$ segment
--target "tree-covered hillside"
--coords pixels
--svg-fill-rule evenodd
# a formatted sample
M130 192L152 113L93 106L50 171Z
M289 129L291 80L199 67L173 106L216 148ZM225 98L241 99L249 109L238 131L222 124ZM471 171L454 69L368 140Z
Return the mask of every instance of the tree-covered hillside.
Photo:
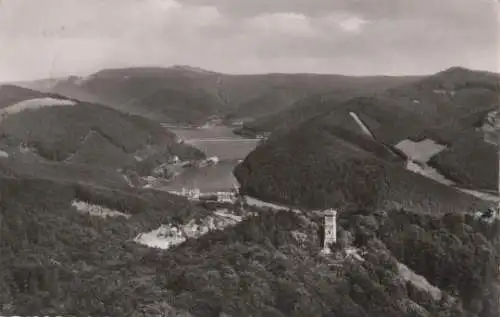
M155 306L166 308L150 279L154 271L140 263L142 258L153 251L131 241L137 234L180 219L187 221L203 214L201 209L190 204L184 199L160 192L148 191L129 193L120 190L78 185L35 179L9 178L1 177L0 182L0 284L0 313L30 315L43 313L50 314L83 316L94 315L112 315L135 316L142 311L154 314ZM128 219L119 217L105 219L78 212L71 204L74 199L117 209L132 216ZM155 305L149 303L152 298Z
M430 164L434 166L450 179L454 180L465 187L492 190L498 190L498 159L499 161L497 146L486 142L482 131L477 130L475 131L468 131L459 136L451 145L449 148L438 154L431 159Z
M235 120L267 116L289 108L297 101L307 96L334 90L354 94L378 91L415 79L411 77L391 77L379 76L355 77L336 75L296 74L277 74L231 75L202 70L186 66L175 66L168 68L139 68L105 69L85 78L72 78L58 82L50 91L82 100L101 103L123 111L139 114L156 120L177 123L202 124L213 116L227 116L228 119Z
M260 214L222 231L215 231L165 251L150 249L131 241L139 232L150 230L163 223L200 217L206 212L172 195L150 192L136 195L85 187L74 187L49 181L2 178L0 184L0 288L0 313L4 315L54 314L84 316L95 315L146 316L319 316L386 317L413 316L494 317L498 311L498 222L487 225L467 216L452 214L438 216L404 211L345 211L339 215L339 240L331 255L321 255L322 237L322 219L309 212L303 215L265 210L257 210ZM106 204L132 215L131 217L102 218L76 212L69 202L74 198L94 203Z
M487 143L482 135L481 127L487 115L498 108L499 78L497 74L472 71L460 68L452 68L437 74L375 94L358 97L342 102L330 97L321 95L307 99L308 101L277 117L273 122L272 117L247 124L240 131L249 134L272 130L275 136L289 135L284 142L290 142L300 134L307 134L306 130L328 127L332 129L339 128L358 134L362 134L360 127L350 115L355 113L373 135L378 143L393 146L406 139L418 141L428 138L449 147L448 149L434 157L430 164L462 186L493 190L497 188L498 166L495 147ZM311 138L309 146L321 148L325 136L317 139ZM301 132L289 132L295 130Z
M8 154L8 158L3 157L1 164L22 174L31 174L37 176L70 179L78 175L79 179L85 178L94 182L100 179L107 181L118 177L124 182L123 176L118 172L125 171L142 175L150 175L155 168L170 161L176 156L182 160L194 160L204 158L204 153L189 145L179 143L175 134L162 127L159 123L142 117L123 113L101 105L72 100L73 105L57 106L44 105L42 108L37 106L38 99L21 99L34 104L26 109L19 111L9 111L9 106L0 123L0 150ZM51 95L38 93L37 98L44 98ZM51 99L40 102L50 103ZM19 166L26 163L25 169Z
M48 94L44 93L34 90L23 88L17 86L11 85L0 85L0 109L10 106L18 102L29 99L34 98L40 98L48 96Z
M388 203L421 210L430 210L437 212L476 210L484 203L453 188L435 182L421 175L407 171L404 167L404 160L380 144L368 138L344 129L312 125L303 127L286 134L273 137L255 149L235 170L235 175L245 192L268 201L278 201L282 203L313 208L323 208L334 207L343 208L351 206L362 207L375 207Z
M485 117L488 111L495 109L498 105L498 94L500 90L498 74L470 70L458 67L454 67L433 75L401 81L399 85L376 91L365 90L354 93L348 90L333 91L324 94L312 95L299 101L288 110L245 124L245 128L249 131L260 132L269 132L281 129L293 128L314 117L338 116L349 111L353 111L371 119L369 126L381 141L394 144L407 137L413 138L432 137L449 144L458 133L471 128Z
M87 103L82 103L75 106L61 107L46 107L38 109L28 110L9 116L0 126L0 134L11 142L22 142L26 145L34 147L42 157L59 161L64 160L77 152L88 135L99 135L112 145L118 148L126 154L132 154L148 146L158 145L166 149L175 143L175 135L154 122L140 117L128 115L106 107Z

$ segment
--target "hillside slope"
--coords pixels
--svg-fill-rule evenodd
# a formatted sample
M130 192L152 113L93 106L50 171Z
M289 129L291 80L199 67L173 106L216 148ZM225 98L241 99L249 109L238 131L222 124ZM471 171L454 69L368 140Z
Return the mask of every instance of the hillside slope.
M499 107L498 96L500 92L499 75L490 73L472 71L461 68L451 68L442 72L422 78L417 81L392 88L380 93L353 98L346 101L339 100L329 96L321 95L309 97L291 110L245 125L239 132L251 134L274 131L276 135L286 134L289 129L305 129L306 125L340 127L357 134L363 133L358 125L352 123L352 113L358 117L378 142L391 146L395 146L405 140L421 141L427 139L432 140L449 148L431 159L430 164L461 186L492 190L497 188L496 148L487 142L488 137L482 137L482 126L489 115Z
M185 66L176 66L168 68L140 68L106 69L85 78L72 77L65 81L59 81L50 91L78 99L105 104L123 111L139 114L162 121L201 124L213 116L226 116L233 120L253 118L269 115L288 108L296 101L312 94L327 92L332 90L347 91L351 94L377 91L411 80L411 78L389 77L354 77L335 75L291 74L232 75L200 70Z
M393 211L387 213L355 212L341 216L339 227L340 243L332 256L320 256L321 230L321 218L304 217L285 212L261 214L222 232L215 232L197 241L190 241L170 252L159 256L154 261L158 270L166 273L162 281L175 292L175 302L198 316L216 316L222 312L232 315L275 316L398 316L476 316L493 317L499 308L495 297L498 293L498 273L496 269L498 238L494 237L499 227L479 229L482 225L470 218L461 226L455 225L464 219L451 215L435 217L401 211ZM478 249L480 244L485 248L484 258L476 257L468 248ZM188 266L179 267L178 262L190 258ZM470 241L467 234L476 230L475 241ZM467 264L454 260L462 256ZM403 252L411 246L413 252ZM456 243L452 248L450 238ZM192 258L193 252L200 257ZM476 269L486 263L483 269Z
M0 160L5 169L18 173L35 176L53 176L57 178L69 179L73 177L90 182L118 179L125 181L121 172L125 170L142 175L150 175L157 166L170 162L175 156L184 161L204 158L204 154L199 150L188 145L178 143L176 135L162 127L159 123L137 116L125 114L110 108L95 104L71 100L71 103L63 103L63 99L48 98L43 94L38 94L36 99L27 99L3 108L3 114L0 124L0 148L4 156Z
M165 303L165 291L157 289L150 278L153 271L141 263L141 259L156 251L146 249L131 240L138 234L177 219L188 220L204 212L185 200L166 193L146 191L131 193L114 189L99 188L37 179L10 178L0 177L0 268L0 288L0 314L32 315L41 313L63 315L109 315L136 316L140 312L151 314L177 311ZM102 218L79 212L74 205L75 200L117 209L130 217Z
M326 256L320 254L322 239L322 218L310 213L299 215L289 212L275 212L260 209L259 214L225 230L217 230L165 251L147 248L131 240L139 233L178 219L186 222L207 212L182 199L163 193L143 193L133 195L118 191L105 191L33 179L15 179L2 177L0 181L0 264L4 269L0 271L0 313L26 315L39 314L148 316L152 315L183 316L304 316L388 317L415 316L494 317L498 309L498 222L488 226L474 219L457 215L434 216L394 210L389 212L351 211L342 213L339 218L339 244L332 248L333 254ZM71 205L74 199L91 203L105 203L131 217L102 218L79 212Z
M374 208L394 204L421 211L430 210L434 212L471 211L481 207L484 203L453 188L435 182L423 176L406 170L404 158L399 156L389 148L361 134L350 131L347 124L342 127L316 123L311 125L307 124L286 134L274 136L258 147L236 168L234 173L240 184L243 191L265 200L312 208L327 208L331 207L344 208Z
M20 87L13 85L0 85L0 109L5 108L12 105L24 100L54 96L54 95L41 92L34 90L29 89Z
M162 88L142 98L135 99L130 105L131 109L140 109L140 113L152 119L156 120L161 119L170 123L184 124L182 123L199 124L204 122L209 118L206 116L212 116L217 115L221 116L227 111L225 106L216 98L212 95L199 89L180 89Z
M486 142L482 131L468 131L460 136L444 151L436 155L431 159L430 164L440 170L443 175L467 188L477 188L493 191L498 188L498 179L497 175L499 158L498 155L498 149L496 145Z
M494 109L498 104L497 96L500 90L499 85L500 76L496 74L476 71L454 67L433 75L409 79L405 83L402 79L399 84L385 90L381 89L377 92L367 91L363 94L349 93L345 91L336 91L309 97L296 103L290 110L246 124L247 128L259 132L270 132L279 128L294 127L311 118L348 110L357 111L377 121L378 125L371 126L382 140L388 143L398 142L401 136L418 138L424 133L432 133L426 130L432 128L437 129L441 126L445 126L448 131L439 130L431 132L438 133L443 142L451 140L456 132L450 129L457 129L461 132L465 127L469 128L484 118L488 112ZM398 132L394 137L394 124L397 124Z
M273 114L256 119L252 121L245 122L242 127L235 130L235 133L253 136L260 134L286 130L290 129L299 125L304 122L332 109L336 106L362 93L360 92L347 92L340 91L323 94L308 96L297 101L288 109L277 112Z
M92 129L84 138L80 145L79 149L72 155L68 157L65 161L71 163L75 163L108 167L116 167L118 163L121 166L133 166L134 159L119 147L111 142L98 132Z

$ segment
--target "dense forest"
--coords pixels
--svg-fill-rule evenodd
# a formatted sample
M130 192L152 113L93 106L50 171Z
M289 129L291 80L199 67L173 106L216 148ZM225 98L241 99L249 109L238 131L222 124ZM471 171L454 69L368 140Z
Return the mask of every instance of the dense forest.
M389 149L372 140L350 132L347 128L343 129L313 125L301 128L279 136L272 136L268 141L256 148L235 170L235 174L244 192L269 201L278 201L285 204L296 205L311 208L327 208L331 207L344 208L372 208L384 206L398 206L417 210L439 212L466 211L474 211L485 207L485 203L455 189L435 182L423 176L404 169L404 160Z
M435 215L398 210L387 211L354 209L344 210L339 216L338 244L332 247L332 255L321 255L322 237L322 219L313 213L296 214L291 212L253 209L259 213L234 227L212 232L196 240L192 239L167 251L147 248L131 241L138 232L147 231L163 223L203 216L207 211L167 194L146 192L140 197L125 194L38 180L19 180L3 178L0 184L0 234L0 285L1 289L0 310L2 314L32 315L36 314L148 316L316 316L386 317L413 316L494 317L498 311L498 238L499 222L488 224L469 216L455 214ZM69 204L75 198L109 205L131 214L131 218L102 218L76 212ZM441 290L427 289L404 274L402 267L426 279ZM348 254L350 248L356 255Z
M35 177L66 181L79 181L87 184L117 188L130 188L131 179L152 175L157 171L177 159L183 160L196 160L205 158L205 154L200 150L184 143L179 143L175 134L164 128L157 122L138 116L125 113L97 104L74 101L75 105L60 107L36 107L19 112L10 113L2 119L0 127L0 150L4 153L0 165L0 169L11 175ZM13 86L1 86L2 101L27 100L34 97L41 98L53 96Z
M152 251L132 241L138 233L155 229L159 224L192 219L203 215L204 211L183 199L161 192L147 191L137 194L115 190L42 180L2 178L0 184L0 242L1 290L0 311L4 314L32 315L41 313L83 316L105 314L128 316L142 310L147 311L149 295L161 305L159 298L154 295L155 291L153 283L148 283L148 274L155 274L146 266L140 264L141 258ZM70 205L74 199L118 209L133 216L128 219L121 217L103 219L78 212Z
M466 187L494 190L498 188L498 180L496 171L498 167L498 153L496 145L485 142L483 133L480 131L469 131L465 132L446 150L433 157L429 163L440 171L443 175Z
M356 93L348 89L334 89L322 94L311 94L299 100L290 108L270 116L266 116L245 124L244 128L249 132L261 133L293 128L313 118L342 115L346 109L362 114L370 119L369 126L381 140L389 144L398 142L406 137L421 137L425 135L447 143L463 130L472 126L498 105L497 95L500 90L498 74L470 70L458 67L453 67L429 76L400 78L399 83L385 88L360 90Z
M155 147L168 149L176 143L175 135L163 128L157 123L141 117L125 114L100 105L85 103L79 103L78 105L67 107L47 107L40 109L25 111L10 116L2 122L0 129L0 135L5 142L16 143L22 143L37 150L38 154L47 159L58 161L62 161L72 157L82 146L82 151L99 151L105 147L110 148L105 153L122 152L121 156L130 156L147 148L151 148L151 152L158 151ZM199 155L195 150L184 144L185 150L178 153L165 153L168 154L175 154L183 158ZM127 162L117 161L114 166L120 167ZM94 146L98 141L102 145L99 147ZM102 140L95 140L98 136ZM178 144L177 148L183 148ZM98 165L100 162L92 162Z
M229 120L264 117L290 108L305 96L328 92L343 95L355 96L362 93L380 91L413 80L413 77L370 76L362 77L335 75L301 74L267 74L243 75L225 74L179 65L167 68L155 67L144 67L113 69L105 69L86 77L72 77L60 81L46 90L82 100L104 104L119 110L142 115L152 119L164 122L201 125L215 115L226 115Z
M0 109L2 109L22 101L28 99L34 98L38 98L51 97L60 98L61 96L54 94L50 94L44 93L34 90L24 88L13 85L0 85Z
M449 147L446 151L434 157L430 163L439 171L462 186L491 190L497 189L496 174L492 170L498 168L495 159L497 155L495 147L485 141L481 127L489 113L498 109L499 79L497 74L475 71L454 67L439 73L401 84L381 92L360 94L350 97L339 92L308 96L296 102L294 106L277 114L246 123L240 128L236 129L235 133L245 135L257 135L273 132L271 136L293 134L295 138L300 133L307 134L311 127L331 129L340 128L358 134L362 131L351 117L350 113L355 113L379 143L392 146L406 139L420 141L428 138ZM363 143L350 141L358 146Z

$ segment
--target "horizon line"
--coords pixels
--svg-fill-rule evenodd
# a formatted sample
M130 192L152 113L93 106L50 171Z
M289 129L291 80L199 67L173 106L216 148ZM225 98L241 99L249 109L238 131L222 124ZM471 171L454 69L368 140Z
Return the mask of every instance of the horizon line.
M422 77L429 76L453 69L463 69L474 72L481 72L500 75L500 69L496 71L471 68L459 65L446 67L434 72L428 73L418 73L396 74L383 73L367 74L362 74L358 75L354 74L349 74L330 72L257 72L253 73L233 72L227 72L211 70L206 68L184 64L173 64L169 66L142 65L104 68L85 74L72 74L49 77L45 77L30 79L0 81L0 85L49 80L54 80L67 79L72 77L81 78L86 78L105 71L113 71L131 69L151 69L166 70L175 68L179 68L194 72L196 71L231 76L248 76L271 75L308 75L327 76L360 77Z

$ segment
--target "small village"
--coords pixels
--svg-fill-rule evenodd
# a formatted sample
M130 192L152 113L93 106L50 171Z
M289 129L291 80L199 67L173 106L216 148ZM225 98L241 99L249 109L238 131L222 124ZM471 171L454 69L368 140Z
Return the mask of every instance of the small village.
M240 222L247 217L253 215L253 213L244 213L241 215L235 215L229 211L235 208L220 208L215 211L213 216L209 216L202 224L198 225L190 222L186 227L187 229L179 229L175 227L162 227L160 231L156 233L161 237L172 237L173 239L169 246L176 242L182 243L188 237L198 237L212 230L220 230L229 225L234 225ZM180 193L170 192L182 196L194 202L204 202L209 201L218 203L235 205L239 203L243 208L243 205L261 207L266 207L275 210L288 210L292 212L298 212L300 211L260 201L261 200L240 195L238 189L236 188L229 192L201 193L199 188L188 189L184 188ZM324 218L324 237L321 254L326 255L331 254L331 246L337 243L337 209L327 209L316 213Z

